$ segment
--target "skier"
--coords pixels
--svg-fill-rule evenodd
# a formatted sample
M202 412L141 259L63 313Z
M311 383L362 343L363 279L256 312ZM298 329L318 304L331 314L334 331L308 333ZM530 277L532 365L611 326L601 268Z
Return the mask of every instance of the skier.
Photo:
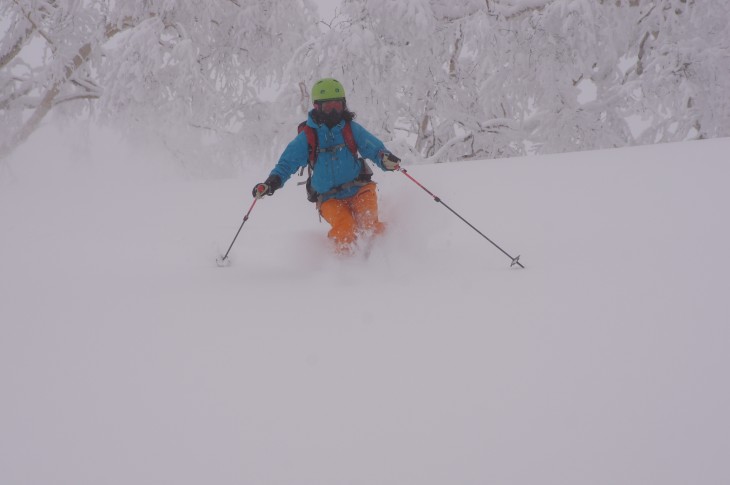
M364 160L356 155L358 151L362 156L371 160L385 171L393 171L399 168L400 159L385 148L383 143L354 120L356 114L348 110L344 89L341 83L332 78L324 78L315 83L312 89L313 108L309 113L305 124L300 125L300 132L287 146L267 179L255 185L252 195L258 199L266 195L272 195L299 169L309 165L310 176L307 182L308 199L316 203L320 214L331 226L327 236L334 242L336 253L351 254L359 235L375 236L383 232L386 226L379 220L376 185L371 179L372 172Z

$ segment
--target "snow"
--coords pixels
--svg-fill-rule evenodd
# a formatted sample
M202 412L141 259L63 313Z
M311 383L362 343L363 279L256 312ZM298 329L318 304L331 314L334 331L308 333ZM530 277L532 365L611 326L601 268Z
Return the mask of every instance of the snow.
M146 147L130 148L108 136L88 149L46 129L20 148L0 176L0 483L15 484L357 484L672 484L729 482L730 394L727 383L730 306L727 296L730 237L727 221L730 139L502 160L410 166L409 173L512 255L521 254L526 270L508 268L511 261L401 174L377 174L383 218L390 226L369 257L337 258L327 246L326 230L295 181L257 204L231 252L232 266L217 268L214 258L226 250L251 202L250 190L270 168L251 169L236 180L192 180L178 174Z
M320 19L326 21L330 21L335 15L335 11L341 8L341 0L314 0L313 3L317 8L320 15Z

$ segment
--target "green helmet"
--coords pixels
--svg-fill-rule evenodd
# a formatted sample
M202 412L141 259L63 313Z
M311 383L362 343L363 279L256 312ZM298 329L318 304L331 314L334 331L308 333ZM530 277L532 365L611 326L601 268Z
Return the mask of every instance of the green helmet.
M332 78L324 78L315 83L312 89L312 103L316 102L334 99L345 99L345 92L344 88L340 82Z

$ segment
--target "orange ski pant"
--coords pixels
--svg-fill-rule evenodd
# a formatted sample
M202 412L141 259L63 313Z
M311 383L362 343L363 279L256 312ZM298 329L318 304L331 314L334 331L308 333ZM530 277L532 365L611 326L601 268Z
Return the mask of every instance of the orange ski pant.
M378 220L378 207L375 183L369 183L361 188L354 196L344 199L330 199L322 203L320 209L321 216L332 226L327 236L334 241L338 250L346 250L357 238L358 232L370 232L377 235L384 231L385 225Z

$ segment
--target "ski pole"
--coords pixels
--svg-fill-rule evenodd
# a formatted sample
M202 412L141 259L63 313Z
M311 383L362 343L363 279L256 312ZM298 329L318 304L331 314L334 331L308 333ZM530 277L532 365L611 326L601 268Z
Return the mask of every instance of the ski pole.
M427 193L437 202L441 204L465 223L504 254L510 258L512 262L509 267L516 265L522 268L526 268L519 262L520 255L513 257L493 241L465 219L425 187L409 174L407 170L399 166L396 170L400 171L402 173Z
M234 238L225 254L216 258L216 263L221 267L230 265L230 260L228 259L228 255L236 240L241 231L243 226L247 221L252 210L256 203L259 199L254 197L254 200L250 207L248 211L245 215L241 224Z

